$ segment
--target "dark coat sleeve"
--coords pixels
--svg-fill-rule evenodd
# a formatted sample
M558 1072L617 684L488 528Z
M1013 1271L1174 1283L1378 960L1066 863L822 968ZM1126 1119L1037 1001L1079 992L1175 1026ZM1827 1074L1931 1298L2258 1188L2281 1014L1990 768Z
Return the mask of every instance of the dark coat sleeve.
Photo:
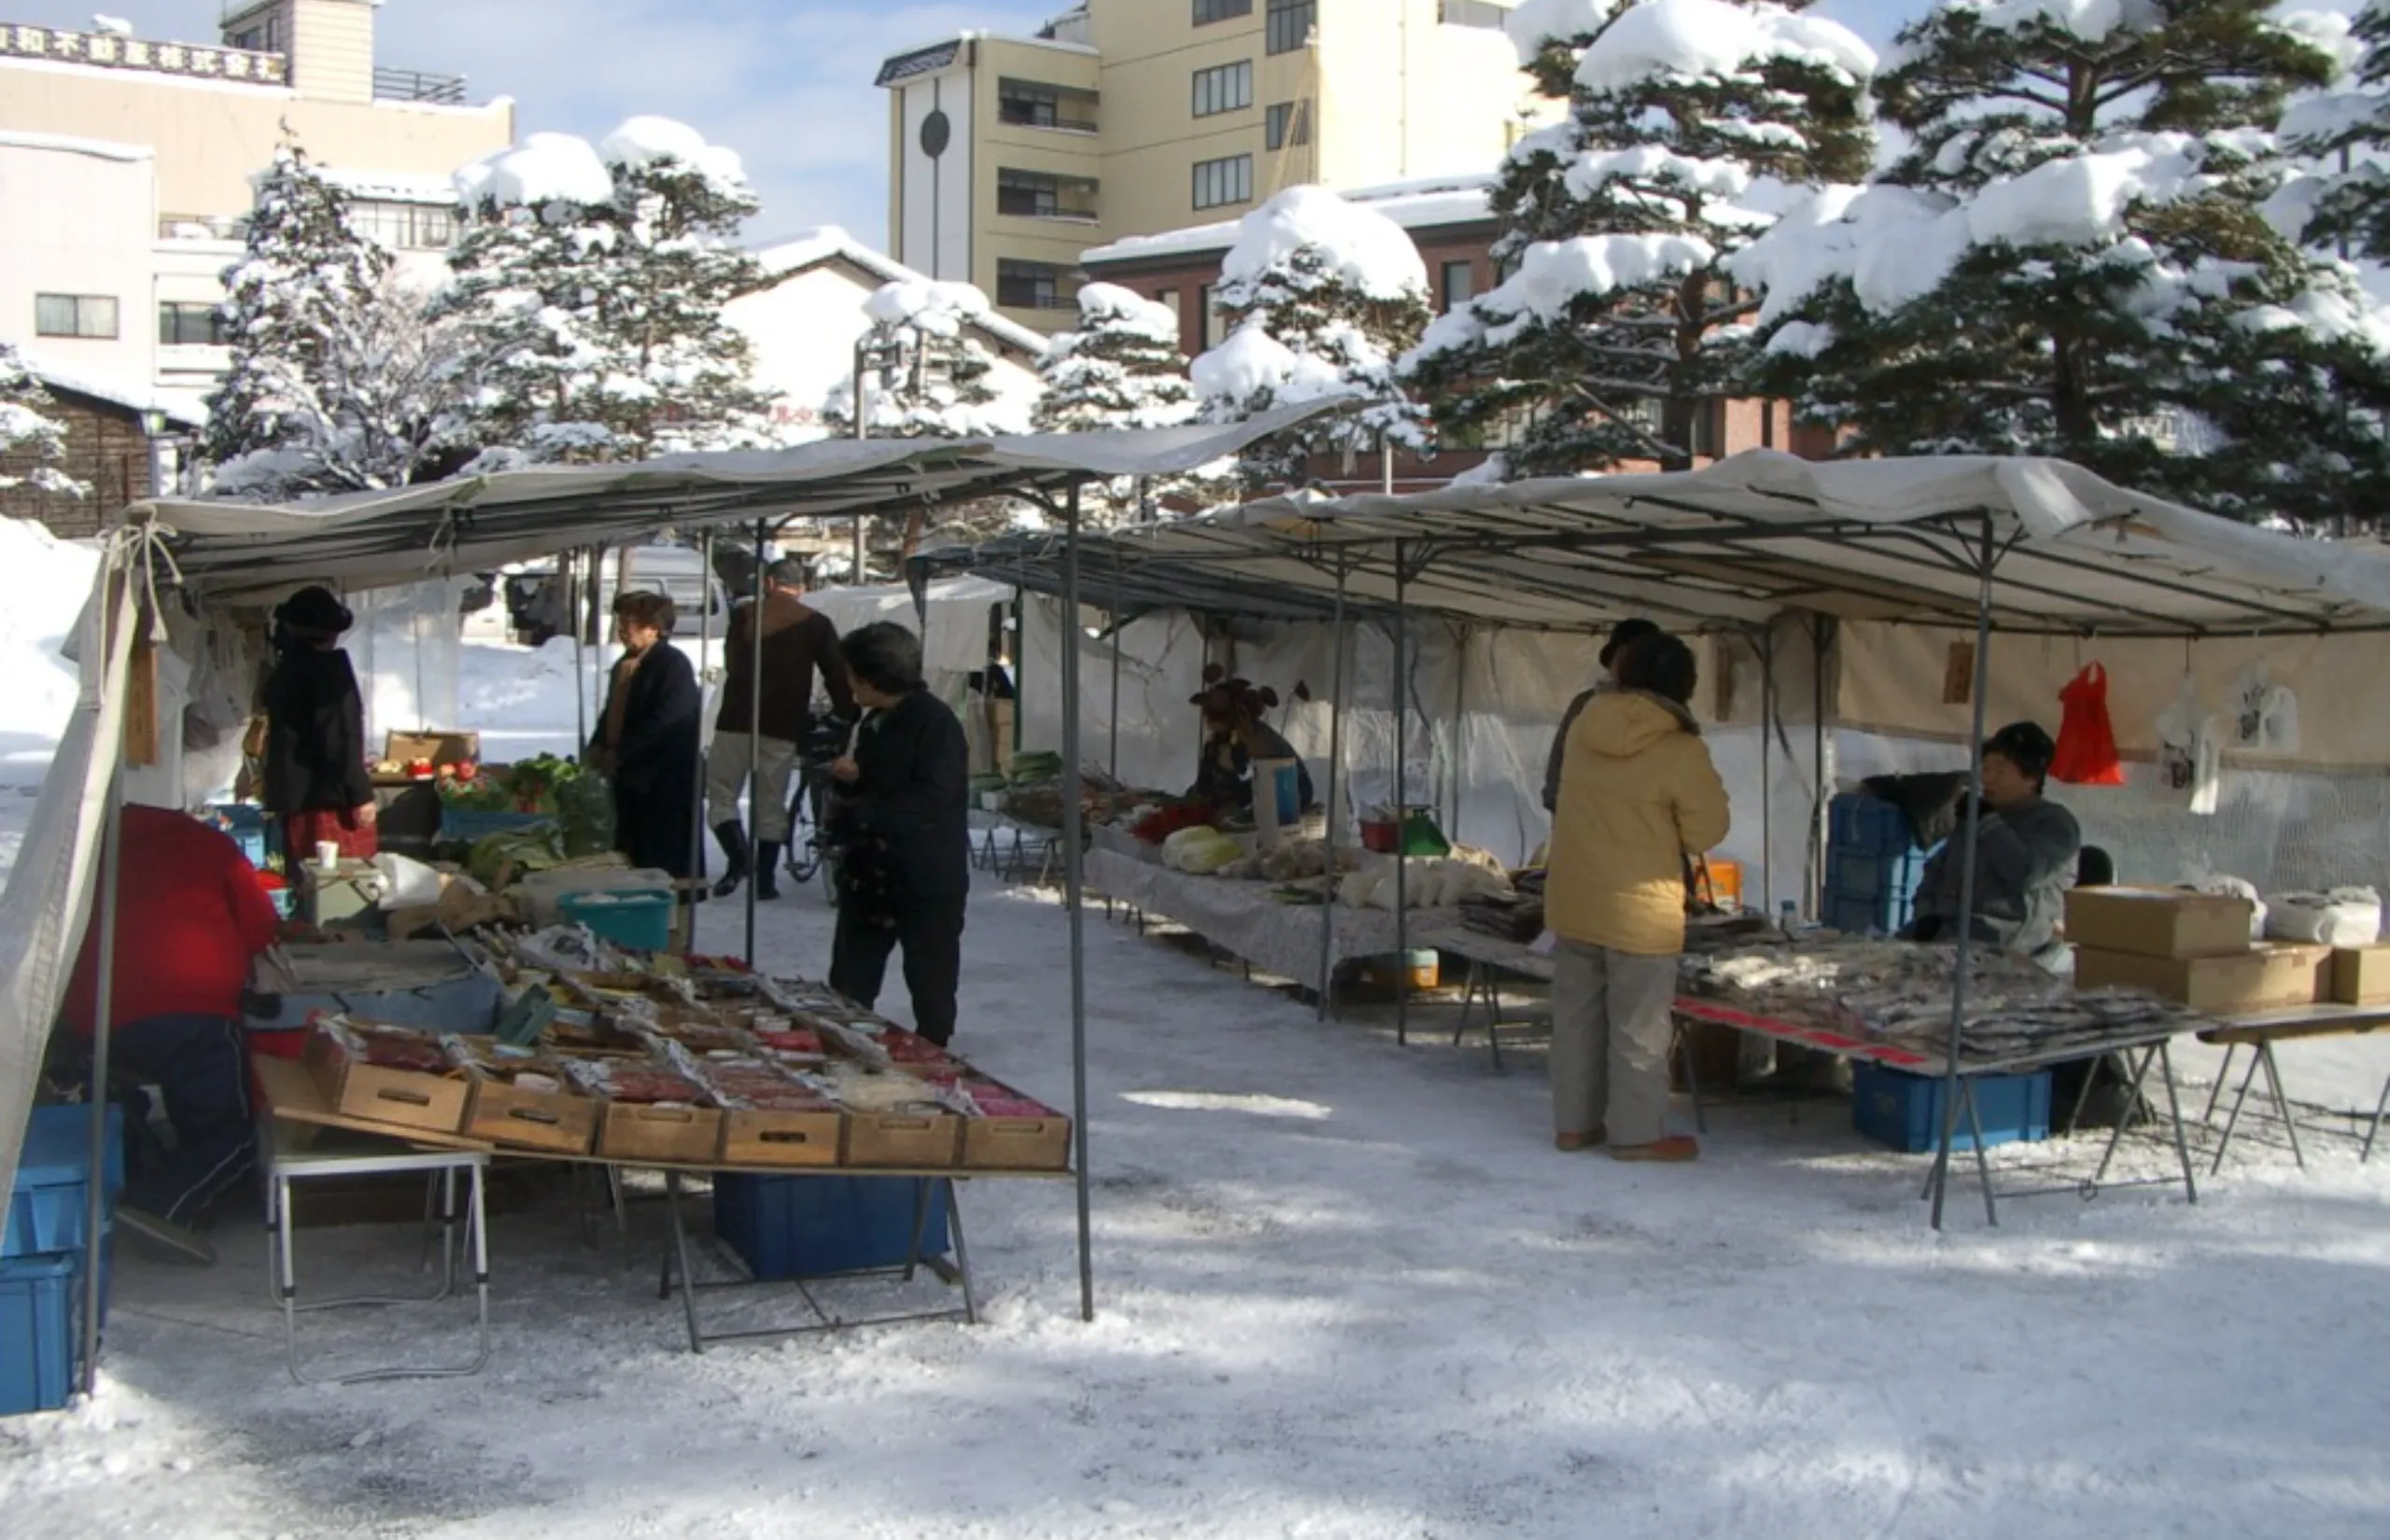
M891 712L877 729L865 732L856 750L859 777L850 789L845 805L852 832L866 841L886 846L886 861L901 897L916 899L959 898L968 892L969 835L967 831L968 752L962 724L943 704L926 695L917 695Z
M840 647L836 625L825 616L816 616L820 628L817 662L823 684L831 701L834 714L842 720L852 721L858 712L852 691L851 674Z
M617 779L627 786L654 780L668 760L679 755L699 731L704 700L689 658L668 643L659 642L630 681L631 696L625 714L621 741L617 746Z

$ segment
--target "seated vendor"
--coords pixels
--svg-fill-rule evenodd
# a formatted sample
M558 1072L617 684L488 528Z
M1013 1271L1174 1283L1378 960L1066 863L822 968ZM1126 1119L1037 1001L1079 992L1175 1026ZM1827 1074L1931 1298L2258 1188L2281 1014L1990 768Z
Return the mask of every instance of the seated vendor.
M2066 889L2073 882L2083 838L2074 815L2045 797L2046 775L2057 748L2047 733L2032 722L2017 722L2003 729L1985 743L1981 765L1982 805L1977 833L1972 932L1975 939L2028 957L2042 957L2057 948ZM1905 934L1907 940L1956 941L1962 911L1965 827L1963 817L1950 841L1928 861L1918 895L1916 919Z
M1216 683L1189 701L1202 708L1205 733L1196 780L1188 794L1188 800L1221 808L1249 813L1255 797L1251 765L1258 761L1284 760L1295 763L1300 805L1306 809L1314 805L1314 785L1307 768L1286 739L1263 720L1265 711L1278 704L1273 691L1256 688L1244 680L1233 679Z
M109 1010L111 1031L109 1079L119 1086L156 1085L176 1142L171 1151L149 1152L143 1141L117 1211L128 1227L195 1261L213 1261L212 1249L195 1231L213 1204L252 1169L255 1141L243 1023L243 998L254 961L276 940L278 922L274 908L239 847L223 833L176 811L129 805L123 810ZM101 917L95 913L89 921L61 1013L63 1023L88 1043L97 1016Z

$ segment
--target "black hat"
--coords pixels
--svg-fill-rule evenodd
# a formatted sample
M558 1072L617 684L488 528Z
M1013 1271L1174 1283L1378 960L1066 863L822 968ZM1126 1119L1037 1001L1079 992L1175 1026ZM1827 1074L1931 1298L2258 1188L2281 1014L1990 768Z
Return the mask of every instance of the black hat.
M1631 618L1617 623L1599 654L1598 661L1603 667L1608 668L1624 649L1644 637L1660 634L1663 628L1648 619Z
M292 630L336 636L348 631L354 623L354 615L331 592L322 586L310 586L299 590L274 610L275 620Z
M2046 730L2032 721L2018 721L2002 728L1984 743L1985 752L2001 754L2026 775L2038 780L2046 777L2057 753L2057 746Z

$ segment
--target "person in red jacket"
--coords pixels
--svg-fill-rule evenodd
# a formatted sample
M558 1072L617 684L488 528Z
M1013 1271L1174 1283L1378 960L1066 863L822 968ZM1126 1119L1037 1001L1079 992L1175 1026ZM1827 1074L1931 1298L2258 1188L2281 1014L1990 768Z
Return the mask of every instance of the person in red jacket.
M213 1254L187 1228L214 1200L252 1169L255 1154L241 1002L255 959L274 944L280 921L250 862L228 835L177 812L129 805L123 809L111 999L110 1079L160 1086L176 1148L130 1176L118 1211L130 1226L197 1257ZM61 1014L64 1023L88 1040L96 1019L101 916L94 909Z

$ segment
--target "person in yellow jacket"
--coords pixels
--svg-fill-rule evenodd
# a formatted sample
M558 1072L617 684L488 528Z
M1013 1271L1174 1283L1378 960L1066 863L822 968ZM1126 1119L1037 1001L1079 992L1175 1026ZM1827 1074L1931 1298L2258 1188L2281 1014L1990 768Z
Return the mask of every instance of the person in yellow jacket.
M1728 797L1689 707L1698 675L1693 651L1681 639L1663 634L1637 641L1621 663L1619 691L1589 702L1568 735L1547 881L1546 923L1557 939L1551 1067L1556 1147L1573 1151L1606 1144L1616 1159L1680 1162L1698 1158L1695 1140L1665 1134L1673 1003L1684 939L1687 861L1720 845L1731 826Z

